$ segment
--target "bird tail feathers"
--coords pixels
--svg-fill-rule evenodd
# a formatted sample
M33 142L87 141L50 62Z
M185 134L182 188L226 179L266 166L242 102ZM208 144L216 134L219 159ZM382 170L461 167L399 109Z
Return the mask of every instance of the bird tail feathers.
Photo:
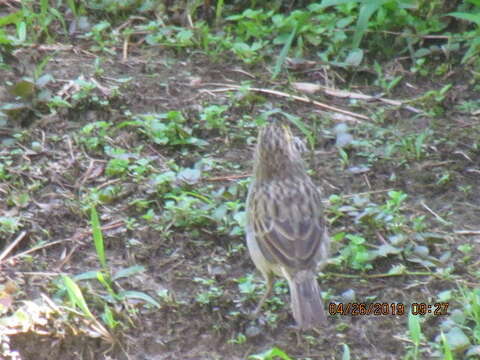
M326 317L320 293L320 289L314 274L311 270L297 272L289 281L291 296L291 303L293 316L299 327L303 329L317 328L318 327L326 322Z

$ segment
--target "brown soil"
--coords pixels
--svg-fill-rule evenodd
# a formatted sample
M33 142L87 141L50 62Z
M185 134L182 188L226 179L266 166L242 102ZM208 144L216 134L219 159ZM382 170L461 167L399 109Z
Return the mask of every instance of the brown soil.
M199 55L187 57L158 50L131 51L127 60L110 56L105 58L101 75L94 75L94 56L77 47L56 52L25 49L15 57L24 59L17 72L0 71L0 78L14 83L45 55L54 55L43 72L52 74L56 80L49 85L49 90L57 94L70 80L94 78L105 90L94 90L100 98L111 97L108 106L79 101L74 109L61 111L52 116L23 114L21 119L10 120L11 129L24 129L20 143L25 152L17 157L6 148L0 150L2 158L10 156L13 160L8 169L16 181L0 184L0 213L20 216L26 235L1 265L3 281L13 280L18 287L12 312L22 305L22 300L39 300L44 295L52 297L58 288L52 284L60 273L74 275L99 268L98 261L90 236L89 215L85 211L87 188L107 186L112 179L104 174L107 159L102 152L87 151L79 140L79 129L92 121L105 121L114 126L128 119L124 112L140 113L180 110L192 126L199 122L198 112L206 103L230 104L227 117L232 133L224 134L214 131L197 131L196 136L210 142L206 148L178 148L159 145L124 128L119 128L106 140L108 145L131 149L141 146L142 157L151 159L158 173L163 173L169 160L183 166L190 166L206 155L227 165L232 162L240 166L215 175L216 179L202 179L201 185L210 184L212 191L234 184L251 169L251 145L235 135L235 126L243 115L257 116L269 105L300 116L308 123L319 118L318 154L309 163L318 184L324 187L326 194L350 194L394 188L409 194L407 205L409 213L427 216L431 230L445 234L444 243L429 245L432 253L453 252L448 264L468 282L471 278L456 248L463 243L474 244L479 253L478 236L456 234L453 230L473 230L478 225L480 202L477 191L461 192L461 186L478 187L479 156L470 151L479 122L455 110L454 106L476 95L461 85L466 75L460 70L444 81L455 84L444 104L447 111L443 117L419 117L407 110L390 110L385 106L385 125L396 124L408 134L431 127L436 135L427 148L427 156L404 165L392 162L379 162L365 174L354 174L342 168L330 132L335 123L311 105L263 94L242 104L242 99L231 92L214 92L209 83L239 84L251 80L257 87L287 89L286 84L272 83L264 66L245 68L239 63L214 63ZM46 322L1 338L13 351L17 350L23 360L61 359L243 359L277 346L296 359L337 359L341 357L343 344L348 344L355 359L401 359L411 345L407 332L407 316L334 316L317 332L306 332L299 342L290 311L288 293L280 294L283 304L269 304L257 321L248 318L258 299L244 299L234 279L254 273L258 284L261 280L243 246L239 251L231 251L245 242L243 237L222 235L207 227L197 229L196 233L177 230L164 234L140 217L145 213L132 205L133 200L147 199L159 210L155 193L150 184L135 181L116 179L122 194L112 202L99 207L109 266L113 271L133 265L145 265L146 272L117 282L120 288L148 293L162 303L161 308L145 307L143 302L126 301L112 306L122 324L114 331L117 344L112 347L103 339L80 329L90 328L87 320L72 320L72 313L58 311L44 316ZM342 293L354 289L358 302L404 303L406 307L413 302L434 303L440 290L456 289L459 281L432 276L361 277L362 273L331 264L319 279L328 301L342 301ZM440 85L413 78L401 82L414 86L397 89L393 98L413 98L430 89L440 89ZM214 279L224 292L205 306L194 299L204 288L194 281L195 277ZM374 262L374 268L363 275L387 273L393 264L405 265L410 271L427 271L424 267L408 262L399 255ZM438 334L439 317L431 316L421 326L427 340ZM330 233L354 232L355 224L340 219L331 225ZM363 121L350 127L357 138L373 139ZM349 100L326 95L318 100L348 109ZM380 104L364 103L349 109L369 116ZM19 258L12 257L40 243L60 242ZM87 300L97 316L104 311L91 295ZM446 170L453 180L443 185L434 184ZM228 342L240 333L247 334L246 342L238 344ZM443 226L432 213L444 215L454 225ZM22 205L12 198L27 192L31 199ZM158 300L157 293L166 288L172 301ZM13 101L5 87L0 93L1 103ZM373 244L381 244L381 233L367 240ZM85 293L102 293L100 288L87 290L95 285L85 285ZM379 192L371 197L381 203L386 193ZM107 92L119 85L119 95L114 97ZM11 243L16 235L0 241L3 247ZM126 76L132 79L123 85L115 80ZM351 91L373 93L371 88L363 87ZM138 221L133 229L127 225L127 219ZM266 321L272 314L278 316L274 323ZM40 142L40 149L31 148L34 141ZM236 196L246 198L242 187ZM306 74L304 81L312 81L312 75ZM5 140L12 133L2 132ZM251 128L251 140L257 129Z

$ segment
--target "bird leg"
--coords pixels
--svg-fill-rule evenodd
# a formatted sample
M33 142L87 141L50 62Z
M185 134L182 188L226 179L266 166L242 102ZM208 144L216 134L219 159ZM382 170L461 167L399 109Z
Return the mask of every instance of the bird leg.
M252 320L253 319L257 318L260 311L267 298L270 296L273 288L273 277L271 274L267 274L269 275L264 276L266 280L266 286L267 286L266 290L264 294L260 300L255 310L251 315Z

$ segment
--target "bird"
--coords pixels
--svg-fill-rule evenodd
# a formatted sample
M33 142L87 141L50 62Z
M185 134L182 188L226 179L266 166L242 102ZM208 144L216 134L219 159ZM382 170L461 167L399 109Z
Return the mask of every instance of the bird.
M277 121L272 121L263 127L259 132L254 154L253 176L248 191L246 206L246 240L251 259L266 281L266 290L252 315L257 316L266 300L271 294L275 275L285 278L289 285L292 313L299 329L319 328L325 324L326 318L319 286L316 279L316 271L321 269L328 261L330 240L327 229L322 201L322 193L316 186L307 172L305 164L302 158L298 138L294 137L288 125Z

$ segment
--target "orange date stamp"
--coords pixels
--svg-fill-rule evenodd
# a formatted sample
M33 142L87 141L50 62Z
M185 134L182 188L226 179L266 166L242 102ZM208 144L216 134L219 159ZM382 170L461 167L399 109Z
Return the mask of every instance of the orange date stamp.
M402 303L359 303L353 302L351 303L330 303L328 307L328 311L330 315L353 316L381 316L390 315L395 316L408 315L409 311L413 315L422 315L432 314L436 316L448 315L449 302L444 302L431 304L423 303L413 303L410 305L406 305Z

